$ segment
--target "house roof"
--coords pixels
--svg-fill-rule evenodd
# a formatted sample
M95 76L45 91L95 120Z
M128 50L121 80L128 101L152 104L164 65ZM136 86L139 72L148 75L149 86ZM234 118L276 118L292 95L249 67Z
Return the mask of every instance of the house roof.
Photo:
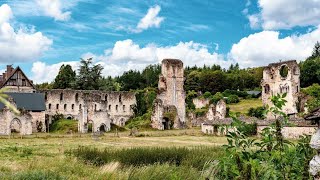
M253 95L257 96L257 95L261 94L261 91L246 91L249 95Z
M25 74L21 69L19 66L15 69L14 70L11 74L10 74L8 78L6 78L6 79L0 86L0 88L3 88L13 75L19 70L20 70L23 75L31 85L34 89L36 89L34 85Z
M317 108L305 116L304 117L305 120L320 120L320 107L318 108Z
M16 104L18 109L24 109L30 111L44 111L46 110L45 99L45 95L42 93L4 93L6 94L13 98L13 99ZM4 104L2 103L0 103L0 109L2 109L4 108Z

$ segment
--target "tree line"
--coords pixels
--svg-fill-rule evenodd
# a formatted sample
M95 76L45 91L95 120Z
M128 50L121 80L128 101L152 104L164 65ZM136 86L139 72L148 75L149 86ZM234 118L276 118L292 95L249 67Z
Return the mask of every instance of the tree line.
M69 65L62 65L57 76L55 78L53 82L49 83L37 84L38 89L64 89L68 88L72 89L93 90L120 91L141 90L147 88L156 88L158 85L158 79L161 72L161 68L160 64L150 65L141 71L133 70L126 71L122 75L114 77L108 76L106 77L102 76L103 67L99 64L94 64L92 58L80 60L80 68L76 71ZM200 93L209 92L213 94L227 90L259 90L263 72L263 67L247 68L241 69L238 64L232 64L229 68L225 69L218 65L206 66L200 67L194 66L185 68L185 91L194 91ZM300 62L299 64L301 71L301 87L307 87L315 83L320 83L320 43L317 42L314 47L312 55L305 60Z

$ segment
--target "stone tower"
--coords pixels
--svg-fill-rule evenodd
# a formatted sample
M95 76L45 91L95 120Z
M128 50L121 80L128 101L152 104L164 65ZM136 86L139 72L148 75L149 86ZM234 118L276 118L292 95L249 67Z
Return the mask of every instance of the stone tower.
M270 99L272 95L282 94L287 93L285 99L287 102L282 110L288 115L293 117L298 113L297 108L298 99L298 95L300 91L300 70L298 64L295 60L287 61L277 63L273 63L264 68L263 73L263 79L261 84L262 88L262 100L264 105L273 106ZM267 114L267 119L275 119L271 114Z
M177 128L183 128L185 124L186 119L185 114L185 101L184 80L184 74L183 61L176 59L165 59L162 61L161 74L159 77L158 92L157 97L154 103L153 108L153 113L151 118L152 122L152 127L155 128L164 130L165 129L170 129L170 127Z

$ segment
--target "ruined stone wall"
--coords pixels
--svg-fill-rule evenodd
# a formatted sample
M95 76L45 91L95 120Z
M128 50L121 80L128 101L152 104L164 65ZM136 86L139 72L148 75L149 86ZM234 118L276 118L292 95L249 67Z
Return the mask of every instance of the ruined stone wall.
M186 119L185 104L185 92L183 87L184 85L184 72L183 63L181 60L173 59L165 59L162 61L161 74L159 78L158 91L157 99L161 99L161 107L158 107L156 111L155 108L152 115L152 127L159 129L165 129L163 127L164 119L162 119L163 115L165 112L166 107L173 106L177 109L178 122L175 122L173 126L175 128L181 128L185 126Z
M1 110L0 115L0 135L10 135L11 133L11 129L13 128L17 129L20 133L22 135L28 135L32 134L32 117L29 112L23 111L21 111L20 115L17 115L7 108L5 108Z
M75 119L79 119L83 118L83 108L85 107L87 112L87 116L88 120L97 121L99 120L95 120L97 114L99 114L99 118L103 116L110 119L110 122L118 125L123 126L128 119L134 114L131 108L136 102L135 95L133 92L113 92L95 91L73 90L67 89L61 90L57 89L55 90L47 90L41 91L45 93L46 103L46 114L52 116L58 113L63 114L66 118Z
M42 112L30 112L30 114L32 118L32 132L38 132L38 126L41 121L42 124L42 128L40 132L44 132L46 131L45 116L45 111L40 111Z
M298 139L300 135L301 136L305 134L307 135L311 135L315 133L317 129L317 127L313 126L298 126L294 127L283 127L281 133L282 131L282 135L286 138L294 139ZM260 134L261 134L263 129L269 126L258 126L257 129L257 133Z
M270 64L264 69L263 74L263 79L261 84L262 88L262 100L264 105L272 106L270 98L273 95L288 93L285 98L287 102L283 108L284 112L289 115L296 114L297 110L298 97L300 90L300 70L298 65L296 61L286 61L282 62ZM288 71L287 76L282 76L280 72L286 66ZM273 119L270 113L267 117L269 119Z
M199 108L199 109L207 106L208 104L209 106L209 99L199 98L195 98L192 100L194 105L195 105L195 108Z
M220 100L216 105L212 104L210 105L207 113L206 114L207 120L212 121L222 119L226 117L226 104L224 100Z

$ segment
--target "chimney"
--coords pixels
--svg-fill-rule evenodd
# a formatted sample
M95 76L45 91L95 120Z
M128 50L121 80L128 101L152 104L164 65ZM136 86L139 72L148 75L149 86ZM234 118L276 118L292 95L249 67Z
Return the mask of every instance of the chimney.
M10 76L13 70L12 65L7 65L7 75Z

